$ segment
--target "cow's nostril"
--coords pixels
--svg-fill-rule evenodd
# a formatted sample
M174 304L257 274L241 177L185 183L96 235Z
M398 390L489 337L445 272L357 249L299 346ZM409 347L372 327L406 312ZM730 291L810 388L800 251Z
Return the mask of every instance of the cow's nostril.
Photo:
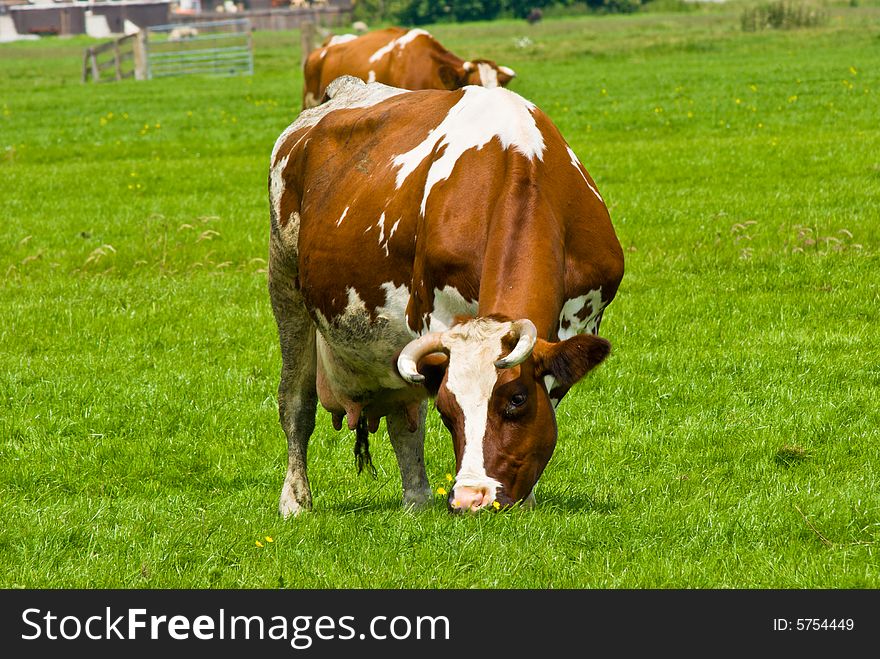
M482 487L463 486L455 489L452 495L448 498L448 502L450 509L456 512L465 511L477 511L482 509L491 503L492 496L488 488Z

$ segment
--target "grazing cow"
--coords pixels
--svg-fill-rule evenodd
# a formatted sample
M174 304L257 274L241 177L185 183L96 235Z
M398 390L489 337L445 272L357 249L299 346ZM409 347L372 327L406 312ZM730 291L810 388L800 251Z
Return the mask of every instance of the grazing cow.
M465 61L447 50L425 30L393 27L358 36L351 34L333 36L324 41L322 47L311 52L307 58L304 67L303 109L314 107L322 101L326 87L336 78L343 75L354 75L367 82L378 82L408 90L431 89L457 89L467 85L480 85L486 87L505 86L516 76L513 70L486 59Z
M454 511L534 503L533 489L553 453L557 437L555 408L567 391L610 352L610 342L596 335L604 308L614 297L623 275L623 255L605 204L592 179L548 117L527 100L505 89L473 86L454 91L408 91L344 76L330 84L327 103L302 113L277 139L271 156L269 191L271 214L268 285L281 343L280 420L288 440L288 468L278 507L285 517L312 506L305 453L315 422L317 401L331 413L334 427L356 430L355 455L369 465L368 434L376 431L383 416L401 472L404 505L421 505L432 498L424 463L424 424L430 396L453 439L457 474L447 504Z

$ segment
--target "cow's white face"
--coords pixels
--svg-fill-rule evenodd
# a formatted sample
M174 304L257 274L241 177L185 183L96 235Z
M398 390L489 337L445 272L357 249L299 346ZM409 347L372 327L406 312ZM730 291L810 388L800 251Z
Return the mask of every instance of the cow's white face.
M436 407L444 424L451 432L456 459L456 479L447 503L454 512L506 507L528 498L552 455L557 439L555 412L544 383L544 377L549 375L569 387L607 356L611 344L595 335L580 335L563 342L551 343L536 338L533 325L526 321L533 334L524 336L522 323L489 317L469 320L445 331L418 339L402 352L397 364L402 377L421 382L420 368L426 371L444 369L436 394ZM441 352L447 357L437 361Z
M508 67L498 65L494 62L490 60L475 60L473 61L467 61L462 65L465 75L465 80L464 85L475 85L490 88L499 87L506 87L509 83L516 75L514 71Z

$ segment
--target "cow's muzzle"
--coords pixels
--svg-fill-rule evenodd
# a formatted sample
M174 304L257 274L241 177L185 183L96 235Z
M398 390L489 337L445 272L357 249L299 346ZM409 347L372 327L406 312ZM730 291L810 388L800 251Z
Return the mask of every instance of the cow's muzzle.
M455 487L448 497L447 501L450 511L455 513L466 512L474 512L487 508L492 509L492 504L495 500L493 489L488 486L479 485L481 486L463 486Z

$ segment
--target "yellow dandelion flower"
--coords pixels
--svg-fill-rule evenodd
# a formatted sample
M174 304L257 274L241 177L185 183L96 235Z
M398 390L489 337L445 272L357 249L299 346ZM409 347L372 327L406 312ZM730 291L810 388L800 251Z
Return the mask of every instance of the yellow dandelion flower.
M258 547L262 548L264 545L258 539L255 543L257 547Z
M270 536L266 535L265 538L266 541L270 543L274 542L273 538Z
M442 487L438 487L436 491L438 495L446 495L447 493L446 489Z
M501 507L498 501L496 500L497 501L493 501L492 505L496 510L501 508L499 507Z
M850 66L849 69L849 73L850 71L851 75L857 75L857 70L854 66Z
M793 95L789 97L788 100L789 103L793 103L797 101L798 100L798 96L797 95Z
M457 500L453 500L452 505L454 507L459 507L459 503Z
M453 478L453 477L450 473L446 473L445 478L447 482L452 482Z

